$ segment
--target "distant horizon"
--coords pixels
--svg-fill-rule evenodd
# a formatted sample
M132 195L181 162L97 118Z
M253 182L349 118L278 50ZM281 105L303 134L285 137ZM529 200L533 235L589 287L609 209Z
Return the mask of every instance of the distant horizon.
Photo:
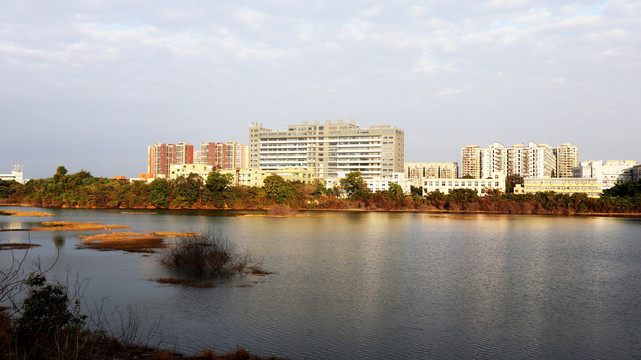
M91 172L90 173L95 177L113 178L117 176L124 176L128 178L137 178L139 174L143 174L146 173L147 163L145 162L142 170L131 176L120 173L109 175L95 175L91 169L84 167L77 169L71 169L64 164L55 165L52 169L51 174L39 177L29 177L25 171L25 179L33 179L48 178L54 175L58 166L63 166L67 169L69 174L75 173L82 170ZM570 144L575 147L576 145L570 142L564 142L555 146L545 142L537 142L533 140L529 140L526 142L517 143L510 145L505 145L505 143L500 141L494 141L486 145L472 144L462 145L461 148L465 146L476 145L482 148L490 145L494 143L502 144L508 147L515 145L525 145L530 141L532 141L539 145L546 144L553 148L555 148L563 144ZM194 151L201 149L196 147L196 145L200 145L201 142L212 142L216 143L237 142L244 144L248 146L248 142L236 141L232 140L226 141L211 141L203 140L196 143L190 143L185 141L163 142L166 144L186 143L194 146ZM461 163L460 147L459 150L458 159L453 161L441 160L433 160L405 161L405 163L440 163L453 162L457 163L460 171ZM640 162L636 159L629 158L615 159L581 159L581 148L577 146L579 155L579 163L587 161L603 161L604 163L607 161L634 161L638 163ZM7 174L11 173L11 170L4 172L0 169L0 174ZM24 168L23 164L12 164L7 167L10 169L15 165L22 165ZM149 146L160 142L155 142L155 143L148 145ZM376 124L379 125L389 125L387 124ZM296 124L287 124L291 126ZM276 131L279 129L271 129Z

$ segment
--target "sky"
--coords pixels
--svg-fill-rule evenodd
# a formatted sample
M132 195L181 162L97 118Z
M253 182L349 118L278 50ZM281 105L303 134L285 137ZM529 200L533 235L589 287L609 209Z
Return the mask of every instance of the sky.
M568 142L579 147L580 160L641 160L641 1L488 0L484 1L319 1L272 1L60 0L0 0L0 173L10 173L12 164L23 164L26 178L50 178L61 164L72 173L84 169L96 176L135 176L146 171L147 146L157 143L189 142L199 149L200 142L247 141L250 122L258 122L275 131L303 121L354 119L359 126L390 125L405 130L405 162L460 162L461 147L472 144L486 146L496 141L508 146L531 141L555 146Z

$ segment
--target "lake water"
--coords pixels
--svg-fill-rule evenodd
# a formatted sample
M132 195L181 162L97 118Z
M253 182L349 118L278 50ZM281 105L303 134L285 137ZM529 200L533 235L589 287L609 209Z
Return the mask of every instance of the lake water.
M133 308L140 317L143 330L156 326L162 330L162 335L153 335L151 341L189 353L211 348L225 352L241 346L254 353L299 359L348 358L510 358L615 359L641 357L641 219L616 217L579 217L389 213L314 212L300 217L272 218L257 212L167 211L124 213L114 210L45 209L56 216L49 218L0 217L0 228L28 228L40 221L61 220L130 225L135 232L219 230L232 242L249 251L272 275L243 277L221 282L217 288L196 288L162 285L150 280L170 275L157 260L159 256L77 249L78 235L93 232L0 232L0 242L31 242L43 245L28 251L28 267L37 256L44 268L58 259L49 277L87 280L83 298L90 307L105 301L111 309ZM0 251L0 264L7 265L11 252Z

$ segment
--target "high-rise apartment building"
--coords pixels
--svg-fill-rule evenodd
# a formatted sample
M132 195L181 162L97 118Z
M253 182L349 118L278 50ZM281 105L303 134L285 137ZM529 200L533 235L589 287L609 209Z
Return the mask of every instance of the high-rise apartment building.
M248 167L248 151L247 146L238 142L214 143L216 142L202 142L201 145L200 156L198 160L200 164L213 166L214 169L227 170L233 170Z
M519 175L532 178L547 177L553 176L556 171L556 157L552 148L546 144L540 144L530 141L526 147L524 144L516 144L511 147L507 147L500 143L494 143L485 148L481 148L476 145L466 146L462 148L462 166L461 176L469 175L475 178L489 178L498 173L502 173L506 175Z
M180 142L182 143L172 144L157 143L151 146L148 146L148 158L147 173L155 177L161 176L168 177L170 173L170 167L173 165L190 164L194 164L194 152L193 145Z
M528 144L528 169L527 176L520 174L524 177L531 178L536 178L555 177L556 169L556 157L554 154L554 149L547 144L537 144L531 141Z
M425 163L404 163L405 173L405 177L410 180L417 179L444 178L458 178L458 162L427 162Z
M291 167L312 168L318 179L338 178L338 172L360 171L364 177L389 176L396 172L403 172L404 160L404 130L388 126L373 126L369 128L361 128L352 120L346 123L339 119L336 123L316 121L312 123L305 121L299 125L289 125L286 131L274 131L264 128L262 124L252 123L249 129L249 163L251 168L272 169L281 169Z
M481 150L478 145L469 145L462 148L461 153L461 177L470 176L473 178L481 178Z
M572 177L572 168L579 166L579 157L578 148L575 146L573 146L569 143L564 143L554 149L554 151L556 158L556 177L563 178Z

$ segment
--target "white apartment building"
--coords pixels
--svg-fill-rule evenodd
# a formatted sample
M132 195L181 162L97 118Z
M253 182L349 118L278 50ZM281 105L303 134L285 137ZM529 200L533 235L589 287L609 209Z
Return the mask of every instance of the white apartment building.
M547 144L537 144L531 140L528 144L528 158L529 164L527 176L523 177L536 178L551 177L555 176L556 170L556 157L554 153L554 149Z
M423 181L423 196L427 195L431 192L435 191L448 194L455 189L471 189L476 191L479 196L485 196L488 189L497 189L504 193L505 191L505 180L506 176L502 173L495 173L497 174L492 174L490 178L483 178L465 179L461 178L441 179L427 179Z
M633 168L638 165L636 161L628 160L621 160L607 161L604 163L600 161L587 161L581 162L579 166L573 168L573 177L578 178L596 178L602 185L602 190L608 189L618 184L628 181L633 180Z
M471 145L463 147L461 152L462 156L462 176L469 175L475 178L486 178L490 177L494 174L500 172L506 175L520 175L524 177L547 177L555 175L556 171L556 156L553 148L546 144L540 144L530 141L526 147L524 144L518 144L508 147L500 143L496 142L482 149L476 145Z
M313 169L316 177L320 179L338 178L338 173L360 171L364 177L391 177L394 172L403 172L404 158L404 130L388 126L373 126L369 128L361 128L352 120L346 123L339 119L335 124L330 121L310 123L306 121L299 125L289 125L286 131L274 131L265 128L259 123L251 123L249 130L249 168L272 169L283 169L292 167Z

